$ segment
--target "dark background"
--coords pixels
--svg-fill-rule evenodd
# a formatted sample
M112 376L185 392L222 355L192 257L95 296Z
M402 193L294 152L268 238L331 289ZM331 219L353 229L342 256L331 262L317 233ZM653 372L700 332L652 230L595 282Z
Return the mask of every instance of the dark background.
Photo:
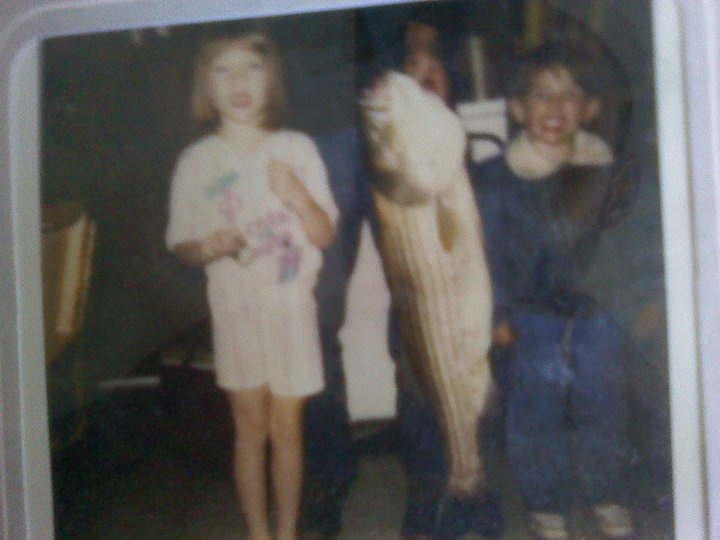
M203 133L193 123L188 104L196 42L209 31L246 24L242 21L172 27L164 37L155 29L67 37L47 40L43 46L42 161L42 196L45 207L69 201L79 202L98 226L84 329L80 341L52 365L50 376L51 414L63 414L76 406L65 384L70 375L65 368L77 360L79 346L83 383L92 386L99 380L130 374L142 360L173 337L207 317L201 273L181 266L166 250L163 243L168 188L174 162L181 148ZM269 18L262 22L280 46L291 113L287 125L315 135L356 126L356 91L379 68L398 67L402 56L405 26L409 17L429 19L443 29L446 60L453 75L456 100L470 99L469 83L458 47L470 27L491 37L489 49L501 59L508 58L521 27L519 2L444 2L421 7L409 5ZM483 25L478 22L479 12L485 16Z
M42 200L44 207L72 201L80 204L98 226L83 330L77 340L49 366L48 381L51 419L59 424L83 411L99 396L98 382L157 371L161 349L179 340L207 344L207 311L202 273L182 266L163 246L169 182L178 152L202 133L193 123L188 105L194 53L198 39L217 28L246 24L241 21L108 33L48 39L43 45L42 158ZM410 4L269 18L262 21L280 46L291 113L287 125L315 135L356 127L356 99L358 88L368 83L377 70L401 65L405 28L409 18L431 21L440 28L443 39L443 55L452 77L453 101L473 100L464 47L466 33L473 32L484 37L489 97L501 96L518 54L528 47L524 16L529 0L476 0ZM655 151L655 127L650 13L648 2L576 2L546 1L538 23L545 36L590 32L588 24L616 56L625 76L625 85L612 89L617 104L629 106L622 129L613 131L641 158L643 179L638 207L627 223L608 234L587 288L615 310L629 332L641 307L651 301L664 306L661 223ZM638 342L638 379L659 410L666 410L667 370L663 319L654 333Z
M184 391L184 401L168 401L166 379L153 397L98 390L101 382L162 372L161 352L173 344L204 347L209 343L203 274L180 264L164 247L169 182L178 152L202 133L192 120L188 103L194 55L198 39L217 28L245 24L228 22L77 36L48 39L43 45L42 76L42 204L47 207L69 202L79 204L97 224L96 242L83 327L79 337L47 367L51 430L56 449L55 488L72 500L75 480L105 467L128 463L168 436L167 403L180 404L188 410L171 412L195 419L198 425L181 424L181 431L205 434L201 440L183 440L179 445L194 461L218 462L209 446L230 426L215 421L213 429L204 421L223 407L210 378L201 381L173 380L172 392ZM400 66L408 18L432 21L443 33L443 56L452 77L453 102L473 100L464 44L469 31L484 37L489 97L501 96L516 59L528 46L525 13L532 0L476 0L382 7L270 18L262 21L280 46L291 113L286 124L316 136L355 127L357 91L380 69ZM586 287L614 311L630 336L642 307L653 303L664 307L661 219L655 147L655 110L649 2L544 0L538 24L545 36L589 32L588 25L610 47L624 71L625 85L612 89L616 106L628 106L622 127L604 133L622 136L626 149L639 155L643 176L637 208L626 222L608 233ZM635 433L655 464L669 465L667 363L663 310L654 332L632 340L635 396L638 414ZM667 470L654 470L658 486L667 481ZM58 516L64 515L61 495Z

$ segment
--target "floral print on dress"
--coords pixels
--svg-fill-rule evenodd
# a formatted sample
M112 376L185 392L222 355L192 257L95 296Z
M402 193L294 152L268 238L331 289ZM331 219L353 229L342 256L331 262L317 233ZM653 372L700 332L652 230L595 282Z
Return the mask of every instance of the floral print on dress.
M301 258L301 251L298 246L293 243L289 235L287 237L283 242L283 251L281 254L279 262L280 264L280 282L286 282L291 280L299 274Z
M237 225L237 218L239 211L243 208L244 204L243 197L232 188L237 183L240 178L240 173L237 171L232 171L215 179L206 186L205 191L205 196L208 201L216 201L217 205L217 210L225 225Z
M242 194L238 193L236 187L241 176L239 172L231 172L222 175L212 181L205 189L205 195L208 200L213 201L224 225L239 227L245 234L248 244L238 255L237 259L239 264L246 267L263 258L274 258L277 271L277 283L287 283L299 275L302 259L302 250L293 239L292 235L288 229L292 221L292 216L289 210L276 208L267 211L246 221L242 220L244 211L251 207L245 205Z
M278 272L278 282L283 283L291 280L299 274L302 255L301 249L296 245L291 235L286 229L291 221L291 216L288 211L269 211L262 216L246 224L245 230L248 237L253 260L260 257L276 257Z

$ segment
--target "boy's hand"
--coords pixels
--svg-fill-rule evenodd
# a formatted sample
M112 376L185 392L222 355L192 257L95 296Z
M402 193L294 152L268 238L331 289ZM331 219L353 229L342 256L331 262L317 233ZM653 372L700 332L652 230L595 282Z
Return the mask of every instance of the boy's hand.
M660 303L656 302L651 302L644 305L635 319L633 326L633 332L636 337L640 339L648 339L659 330L664 323L664 316L663 309Z
M503 348L509 347L515 343L518 337L517 332L513 326L508 323L501 323L493 328L492 341L496 346Z
M225 256L231 256L236 257L239 253L247 244L246 238L238 229L231 228L217 230L210 234L202 241L201 246L202 257L205 261L210 262Z
M305 187L288 164L276 159L271 159L268 167L269 187L273 194L278 197L282 203L296 211L308 204L310 196Z

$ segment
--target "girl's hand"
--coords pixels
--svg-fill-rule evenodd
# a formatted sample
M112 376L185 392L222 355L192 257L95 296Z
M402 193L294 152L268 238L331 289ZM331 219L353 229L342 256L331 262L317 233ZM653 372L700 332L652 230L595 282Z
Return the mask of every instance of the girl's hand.
M206 237L201 243L201 248L202 258L208 263L225 256L231 256L236 257L239 253L247 244L246 238L239 230L232 228L218 229Z
M298 211L308 205L312 200L307 190L288 164L282 161L275 159L271 159L268 167L269 187L273 194L279 198L281 202L293 210Z
M310 243L321 249L325 248L332 242L335 232L333 222L327 214L316 202L303 184L288 165L280 160L272 159L269 164L268 171L270 190L288 207L295 213Z

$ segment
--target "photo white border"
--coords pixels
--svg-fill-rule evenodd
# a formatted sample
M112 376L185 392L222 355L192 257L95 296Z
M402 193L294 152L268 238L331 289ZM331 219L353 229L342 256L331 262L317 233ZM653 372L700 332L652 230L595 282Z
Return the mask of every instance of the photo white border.
M6 0L0 8L0 217L0 533L1 539L48 539L53 533L42 324L39 232L39 52L41 40L50 37L133 28L394 3L395 1L271 0L205 0L201 3L182 0L98 0L92 1ZM655 59L669 337L676 538L720 540L720 256L720 36L720 8L714 0L652 0L655 35Z
M664 0L655 4L653 11L655 82L657 107L658 155L661 184L661 204L663 220L663 248L665 267L666 300L668 316L668 350L669 368L673 462L674 519L677 538L700 538L705 519L704 504L691 505L677 504L679 500L703 501L702 461L698 364L692 360L697 357L697 329L693 279L694 271L689 174L687 127L682 49L682 38L679 13L671 1Z

